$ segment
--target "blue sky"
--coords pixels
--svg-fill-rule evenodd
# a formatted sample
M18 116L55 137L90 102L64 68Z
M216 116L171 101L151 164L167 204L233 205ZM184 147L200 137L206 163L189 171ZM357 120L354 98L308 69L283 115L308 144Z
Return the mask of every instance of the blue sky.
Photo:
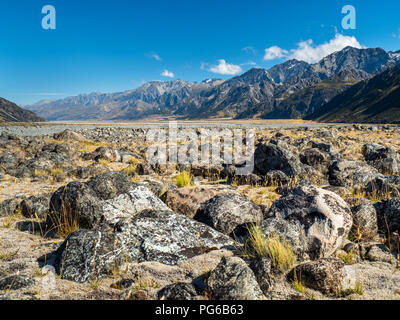
M373 0L324 1L266 0L158 0L154 1L116 0L112 1L92 0L12 0L2 0L0 4L0 96L22 105L45 99L63 98L67 96L98 91L113 92L135 88L148 81L182 79L192 81L201 81L207 78L228 78L246 71L255 66L266 68L292 57L316 56L341 44L349 42L368 47L381 47L387 50L400 50L400 0L377 1ZM342 7L349 4L356 8L357 30L344 30L340 24L344 16L341 12ZM56 30L44 30L40 24L44 16L41 12L43 5L53 5L56 9ZM265 49L275 48L267 55ZM302 41L304 50L298 50Z

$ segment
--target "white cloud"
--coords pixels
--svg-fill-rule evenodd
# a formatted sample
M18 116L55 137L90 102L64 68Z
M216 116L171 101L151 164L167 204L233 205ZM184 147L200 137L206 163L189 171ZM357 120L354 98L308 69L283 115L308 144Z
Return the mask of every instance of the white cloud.
M257 54L257 50L253 47L252 46L248 46L243 48L242 47L242 51L245 51L243 52L254 54L254 55Z
M145 54L147 57L154 59L158 61L160 61L163 59L156 53L153 52Z
M295 59L308 62L309 63L315 63L319 61L323 58L335 52L343 49L348 46L358 48L366 48L361 45L355 37L347 36L337 33L334 38L327 42L316 46L313 44L313 40L309 39L310 40L299 42L297 48L288 51L280 48L276 46L266 49L266 54L263 60L271 60L284 57L288 59Z
M161 76L166 77L173 78L175 77L174 73L167 70L164 70L161 74Z
M225 75L235 75L241 72L242 72L242 68L238 65L231 64L225 63L227 62L223 59L219 59L221 60L218 60L219 64L210 68L209 71L213 72L214 73Z
M276 46L272 46L272 47L265 49L264 61L267 61L285 57L288 53L288 51L280 48L281 47Z

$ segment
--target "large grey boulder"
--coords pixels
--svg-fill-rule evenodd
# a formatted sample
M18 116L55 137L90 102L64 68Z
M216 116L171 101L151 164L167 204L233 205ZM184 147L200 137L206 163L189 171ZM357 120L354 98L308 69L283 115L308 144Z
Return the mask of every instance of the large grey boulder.
M369 144L365 144L362 149L362 152L366 161L371 165L377 169L380 173L385 174L399 174L399 156L396 152L392 147L387 147L377 144L371 143Z
M355 189L355 190L364 188L368 183L368 182L377 177L382 177L382 174L378 173L376 169L369 165L363 162L358 161L346 160L341 160L337 161L333 161L328 170L329 179L329 183L334 186L338 186L349 187Z
M66 219L72 220L75 219L79 222L79 228L94 229L103 223L113 224L124 218L128 218L146 209L165 210L170 210L163 202L145 187L132 184L127 176L120 172L109 172L95 178L86 183L77 182L73 182L64 187L59 188L52 196L50 202L50 213L47 219L48 228L55 228Z
M240 225L247 223L252 223L261 222L263 216L260 207L250 200L242 195L237 193L229 193L217 195L201 205L194 218L196 220L204 223L225 234L230 234Z
M156 211L146 210L131 219L122 220L112 228L103 228L96 230L79 230L71 234L60 247L55 254L56 260L55 266L62 278L79 282L89 281L93 277L103 277L107 275L124 262L131 261L140 262L155 261L169 265L175 265L179 262L207 252L212 249L219 249L224 248L233 249L233 242L226 236L201 223L195 221L182 215L167 211Z
M271 143L261 144L257 145L254 156L255 169L255 173L262 175L265 175L269 172L273 170L280 170L288 176L293 177L301 173L301 164L297 157L287 150L281 147Z
M352 218L351 211L348 205L341 197L334 193L323 189L309 186L303 186L291 190L278 200L274 202L268 213L268 217L262 224L264 231L267 235L275 233L279 235L288 241L292 245L295 252L301 259L304 253L314 260L323 257L327 257L342 246L347 237L352 225ZM272 223L269 219L278 219Z
M212 297L217 300L264 300L265 298L252 271L243 260L237 257L232 257L228 258L223 258L217 268L212 271L208 280L208 287L212 294Z
M375 204L374 206L377 212L378 223L378 227L379 231L385 234L392 233L400 231L400 198L393 198L384 200Z

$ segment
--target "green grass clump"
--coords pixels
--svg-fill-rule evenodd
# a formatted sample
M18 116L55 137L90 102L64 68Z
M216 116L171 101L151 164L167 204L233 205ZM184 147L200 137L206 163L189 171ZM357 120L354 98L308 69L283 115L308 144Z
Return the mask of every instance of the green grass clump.
M191 185L193 178L193 177L189 171L184 171L174 177L175 184L179 187L185 187Z
M296 262L292 248L286 241L281 240L279 236L273 235L265 236L262 231L259 225L252 224L248 228L249 235L246 242L243 246L238 247L239 254L245 258L250 259L266 257L270 259L274 269L283 273L290 269Z
M353 294L364 295L365 293L364 288L363 290L362 284L358 281L357 281L354 288L351 288L346 290L342 290L342 296L345 296Z

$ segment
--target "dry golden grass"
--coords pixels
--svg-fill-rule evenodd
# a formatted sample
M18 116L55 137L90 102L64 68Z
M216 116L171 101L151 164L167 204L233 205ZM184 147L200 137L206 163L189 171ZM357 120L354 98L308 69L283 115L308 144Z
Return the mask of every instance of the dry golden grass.
M248 237L244 245L237 245L237 250L240 255L248 259L267 257L271 260L272 265L274 269L283 273L290 269L296 262L292 248L286 241L281 240L279 236L273 235L266 236L264 235L260 226L255 224L253 224L248 227Z
M177 186L180 187L185 187L191 185L193 178L192 174L188 171L183 171L174 177L174 181Z

